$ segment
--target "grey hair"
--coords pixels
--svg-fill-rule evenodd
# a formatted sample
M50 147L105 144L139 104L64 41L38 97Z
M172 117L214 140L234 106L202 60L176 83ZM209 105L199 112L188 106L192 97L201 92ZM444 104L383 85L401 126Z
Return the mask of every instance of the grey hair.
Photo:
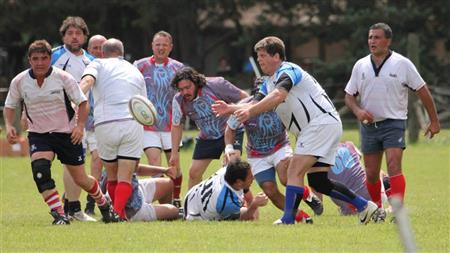
M124 54L124 50L123 43L119 40L114 38L110 38L112 39L109 39L102 44L102 51L105 56L107 55L114 54L118 54L119 56L123 56Z
M371 26L370 26L369 30L372 30L379 29L383 30L386 38L391 39L393 35L392 28L391 30L390 26L385 23L377 23Z

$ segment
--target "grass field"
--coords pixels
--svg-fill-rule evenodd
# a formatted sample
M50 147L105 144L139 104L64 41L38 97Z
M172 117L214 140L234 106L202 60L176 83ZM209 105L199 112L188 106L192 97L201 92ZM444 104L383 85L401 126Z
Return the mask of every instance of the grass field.
M321 217L314 217L314 225L299 224L292 226L272 226L272 222L281 216L281 211L277 210L272 204L260 209L260 220L253 222L194 222L190 223L181 221L166 222L105 224L100 222L87 224L75 222L68 226L52 226L47 207L39 195L32 178L29 158L0 158L0 197L1 233L0 252L212 252L399 252L403 251L395 226L391 223L359 225L356 217L344 217L339 215L336 206L328 199L324 200L325 212ZM407 189L406 202L419 250L423 252L449 252L449 231L450 218L449 206L450 130L444 130L435 139L428 141L422 138L418 144L408 146L405 152L403 166L407 180ZM60 163L55 161L52 170L59 192L63 192L61 179L62 171ZM191 158L192 148L182 150L182 166L186 176ZM351 140L358 144L358 135L354 129L344 132L343 140ZM209 175L220 166L217 160L209 168L205 175ZM261 191L255 183L252 187L253 192ZM186 192L187 177L185 179L182 193ZM306 211L313 213L305 206ZM83 193L82 202L86 198Z

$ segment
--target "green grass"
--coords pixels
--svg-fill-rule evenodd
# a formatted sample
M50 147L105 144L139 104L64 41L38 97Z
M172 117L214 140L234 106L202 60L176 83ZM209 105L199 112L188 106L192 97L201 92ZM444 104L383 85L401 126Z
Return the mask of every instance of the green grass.
M103 224L99 222L90 224L75 222L69 226L54 226L50 224L52 220L44 203L38 193L32 178L29 159L25 158L1 158L0 163L1 172L0 191L1 239L0 252L212 252L380 252L403 252L395 225L387 223L379 224L358 225L356 217L345 217L338 215L337 208L329 199L324 199L325 211L321 217L314 217L314 225L276 226L270 224L281 215L281 211L277 210L272 204L260 209L260 220L253 222L186 222L182 221L139 223ZM408 146L405 152L403 165L407 181L406 205L408 207L417 244L421 252L449 252L449 182L450 130L445 130L430 142L423 139L417 144ZM59 162L55 161L52 170L59 192L63 192L61 179L62 169ZM182 151L182 166L186 176L191 158L192 148ZM355 130L344 132L343 140L351 140L358 144L358 136ZM220 166L216 160L204 175L207 176ZM187 177L185 179L182 193L186 192ZM255 183L252 187L254 192L260 191ZM86 198L83 193L82 202Z

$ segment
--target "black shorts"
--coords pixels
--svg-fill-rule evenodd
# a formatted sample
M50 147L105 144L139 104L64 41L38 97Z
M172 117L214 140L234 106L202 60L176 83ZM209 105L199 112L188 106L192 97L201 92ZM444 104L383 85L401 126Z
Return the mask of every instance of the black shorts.
M196 143L195 148L193 154L193 160L214 159L220 159L221 155L224 150L225 146L224 137L222 136L221 138L213 140L196 139ZM233 145L234 149L242 151L243 137L243 131L239 132L236 132L235 141Z
M80 165L84 164L84 155L83 148L81 143L76 145L71 142L71 135L67 133L36 133L30 132L28 136L30 151L30 156L36 152L41 152L50 151L55 153L62 164L71 165Z

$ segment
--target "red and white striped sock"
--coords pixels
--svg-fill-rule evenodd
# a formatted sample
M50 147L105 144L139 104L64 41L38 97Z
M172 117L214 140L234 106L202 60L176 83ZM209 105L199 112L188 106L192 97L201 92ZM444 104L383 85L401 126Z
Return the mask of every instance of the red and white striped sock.
M92 188L88 191L88 193L95 201L99 207L102 206L104 206L106 203L107 202L105 197L101 191L101 190L98 184L97 180L94 179L94 184Z
M302 198L304 200L312 201L311 200L310 188L309 187L305 185L304 188L304 190Z
M60 215L64 216L64 209L63 209L61 200L57 191L56 190L52 193L46 198L44 200L51 210L57 211Z

